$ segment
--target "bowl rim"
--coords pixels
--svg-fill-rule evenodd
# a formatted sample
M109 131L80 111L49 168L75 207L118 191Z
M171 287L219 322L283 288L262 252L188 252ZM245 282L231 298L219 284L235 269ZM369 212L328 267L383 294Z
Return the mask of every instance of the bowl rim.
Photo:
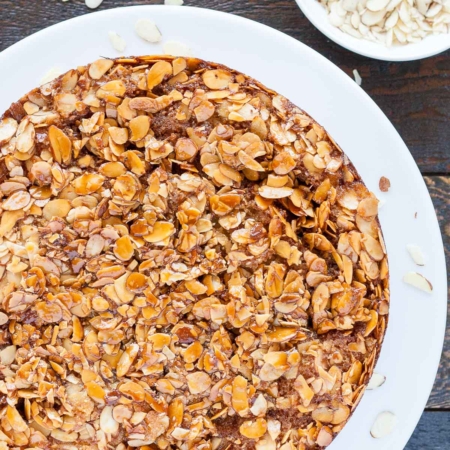
M322 5L316 0L295 0L301 10L312 24L321 32L330 39L339 45L357 54L379 60L395 62L413 61L430 57L444 52L450 48L450 34L444 34L428 36L418 43L411 43L404 46L388 47L363 39L359 39L345 33L328 22L326 12Z

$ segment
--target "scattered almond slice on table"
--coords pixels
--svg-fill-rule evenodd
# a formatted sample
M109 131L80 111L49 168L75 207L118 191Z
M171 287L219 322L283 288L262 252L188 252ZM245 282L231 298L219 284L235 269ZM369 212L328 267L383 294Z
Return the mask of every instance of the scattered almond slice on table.
M398 421L397 417L392 412L386 411L379 414L375 420L373 424L370 432L373 438L379 439L384 437L392 433L396 426Z
M425 292L430 293L432 292L433 288L432 284L422 275L416 272L408 272L403 278L404 282Z
M357 69L354 69L353 72L354 78L357 85L360 86L362 85L362 79Z

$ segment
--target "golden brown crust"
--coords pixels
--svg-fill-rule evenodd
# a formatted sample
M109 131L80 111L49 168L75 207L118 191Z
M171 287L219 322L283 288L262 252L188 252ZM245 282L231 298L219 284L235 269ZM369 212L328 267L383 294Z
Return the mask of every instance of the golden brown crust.
M378 200L368 191L349 160L321 126L291 102L252 79L224 66L195 59L154 56L102 61L69 72L30 93L11 106L0 121L1 177L0 267L1 309L0 391L3 405L0 410L0 448L88 449L173 448L287 450L327 447L354 410L372 373L385 332L389 303L387 258L377 217Z

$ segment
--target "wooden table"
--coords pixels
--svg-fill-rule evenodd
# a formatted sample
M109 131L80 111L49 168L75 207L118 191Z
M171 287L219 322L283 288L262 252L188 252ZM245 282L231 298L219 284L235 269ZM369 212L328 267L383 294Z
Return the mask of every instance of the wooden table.
M294 0L185 0L185 4L224 11L252 19L287 33L321 53L352 77L352 69L357 69L363 80L362 87L376 102L392 122L408 146L424 177L434 202L443 235L448 264L450 256L450 50L440 55L420 61L397 63L382 62L353 54L329 40L313 27L296 5ZM0 11L0 51L31 34L51 25L89 12L83 0L70 0L66 2L59 0L1 0ZM450 325L447 332L443 355L435 385L420 423L406 448L408 450L448 450L450 446ZM105 9L123 6L164 3L160 0L105 0L99 9Z

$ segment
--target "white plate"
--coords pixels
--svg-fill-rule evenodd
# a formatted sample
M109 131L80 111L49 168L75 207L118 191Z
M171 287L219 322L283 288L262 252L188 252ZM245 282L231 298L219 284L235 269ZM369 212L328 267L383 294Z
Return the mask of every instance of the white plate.
M396 46L388 47L366 40L356 38L343 32L339 29L329 23L325 8L316 0L296 0L300 8L313 25L329 38L338 44L356 53L369 57L381 60L390 61L409 61L426 58L442 52L450 48L450 34L444 34L429 36L418 43L410 44L402 46Z
M387 176L393 183L389 193L381 195L386 202L381 211L381 220L390 259L392 304L389 327L376 370L388 377L386 383L376 391L367 392L348 425L329 448L333 450L363 449L402 450L417 423L431 390L440 358L445 328L446 310L446 277L442 240L431 200L421 175L405 145L391 124L371 99L344 73L319 54L295 40L273 29L236 16L191 7L139 6L98 12L55 25L22 41L0 54L0 67L8 68L0 73L0 110L4 110L26 92L37 85L42 75L57 64L64 70L93 61L100 56L118 56L108 42L108 31L114 30L124 37L128 44L126 54L137 55L162 53L161 45L146 43L135 35L133 28L137 18L150 18L158 24L164 39L176 39L188 44L199 58L223 63L252 76L291 99L326 127L349 156L371 190L379 194L377 187L380 176ZM418 243L426 253L427 265L419 270L434 284L433 295L428 295L402 283L404 272L417 269L404 248L409 243ZM369 431L377 414L385 410L394 411L400 423L391 435L381 440L371 438Z

